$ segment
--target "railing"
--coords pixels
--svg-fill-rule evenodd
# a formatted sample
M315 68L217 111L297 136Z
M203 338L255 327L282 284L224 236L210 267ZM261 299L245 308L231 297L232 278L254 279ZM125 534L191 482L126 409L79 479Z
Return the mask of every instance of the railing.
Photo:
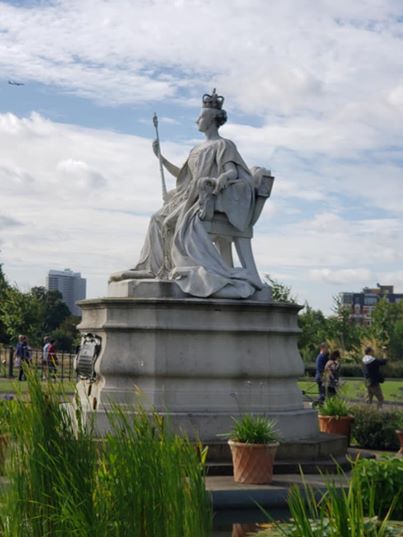
M73 363L75 356L75 354L63 352L64 351L57 352L57 360L56 371L53 373L43 362L42 350L32 349L31 354L30 366L37 371L39 376L46 378L53 378L53 376L60 381L71 381L76 380L76 374L73 367ZM0 348L0 378L18 378L19 370L20 368L16 366L15 348L11 347Z

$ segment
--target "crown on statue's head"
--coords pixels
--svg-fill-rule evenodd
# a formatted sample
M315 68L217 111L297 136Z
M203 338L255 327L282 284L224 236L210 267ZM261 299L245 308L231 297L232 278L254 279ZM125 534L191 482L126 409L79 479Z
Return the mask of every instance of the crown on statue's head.
M211 108L221 110L224 102L224 97L222 96L217 95L216 90L214 87L212 94L213 95L205 94L204 94L202 98L203 108Z

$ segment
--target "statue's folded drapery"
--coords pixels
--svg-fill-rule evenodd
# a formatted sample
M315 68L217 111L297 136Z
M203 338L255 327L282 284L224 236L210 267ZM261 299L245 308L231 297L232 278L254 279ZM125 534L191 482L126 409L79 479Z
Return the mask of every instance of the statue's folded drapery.
M227 187L217 195L217 209L225 214L231 224L241 231L250 225L254 209L255 197L254 186L250 172L237 150L235 144L228 139L221 138L214 140L210 140L195 147L190 153L178 176L176 189L170 192L164 205L151 219L139 262L133 270L147 272L156 277L175 279L183 291L194 296L207 297L222 291L229 291L234 297L247 298L256 291L257 285L245 269L231 267L223 258L209 237L199 216L199 195L201 183L209 179L215 179L225 172L225 164L232 163L236 166L238 177L229 183Z

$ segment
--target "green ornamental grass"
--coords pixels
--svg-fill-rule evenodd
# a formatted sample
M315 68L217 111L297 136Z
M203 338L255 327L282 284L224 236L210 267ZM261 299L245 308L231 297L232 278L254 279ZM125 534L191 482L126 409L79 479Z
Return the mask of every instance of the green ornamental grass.
M230 440L242 443L261 444L266 444L275 443L279 441L280 436L276 428L276 422L263 416L255 416L247 414L237 419L233 417L234 425L232 431L227 435Z
M73 415L66 405L59 405L63 395L55 385L43 386L33 375L29 375L29 403L20 396L13 407L10 423L11 439L13 446L7 472L10 485L1 492L0 515L0 535L7 537L208 537L211 527L211 508L204 484L205 451L196 448L186 437L179 437L171 433L157 413L150 415L140 408L133 409L132 415L125 414L117 407L109 415L112 432L100 442L95 440L91 427L83 422L80 407Z
M389 520L398 498L394 496L390 507L382 518L378 518L374 509L374 492L368 491L369 495L368 499L364 499L362 482L358 474L353 473L349 485L341 486L334 480L327 478L324 492L305 483L302 488L296 485L291 488L288 499L291 518L290 523L279 523L272 521L275 528L268 531L263 531L259 535L267 537L281 536L288 537L398 537L402 535L402 527L395 524L391 524Z
M350 408L347 402L343 399L337 396L333 396L331 397L327 397L324 402L319 408L319 414L325 416L350 416Z

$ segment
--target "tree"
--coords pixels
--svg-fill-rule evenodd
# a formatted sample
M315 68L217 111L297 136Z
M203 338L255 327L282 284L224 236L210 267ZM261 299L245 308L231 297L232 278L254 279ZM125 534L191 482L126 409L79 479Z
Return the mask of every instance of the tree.
M61 340L57 342L60 349L70 351L76 340L78 333L76 327L80 319L71 315L69 309L63 301L61 293L56 290L48 290L41 286L32 288L30 292L22 293L17 287L8 285L0 263L0 342L8 343L16 341L19 334L27 335L32 346L38 346L42 344L44 335L48 335Z
M389 355L392 359L399 360L403 360L403 319L398 319L393 326L393 330L390 336L389 347Z
M360 347L360 343L366 332L366 328L354 322L351 318L351 311L343 305L340 296L333 297L333 310L335 314L328 317L328 339L333 341L335 346L345 353L356 352L357 347Z
M272 297L274 302L287 303L296 303L296 298L292 294L291 288L282 283L275 280L271 278L269 274L265 274L264 279L266 283L272 287Z
M6 333L10 340L16 341L19 334L26 334L30 340L31 344L35 345L39 343L38 338L40 332L42 320L42 309L40 301L31 293L23 293L14 287L8 287L4 293L4 299L0 304L0 318L5 328Z
M318 352L320 344L328 339L329 334L328 327L328 321L320 310L315 310L306 303L303 311L299 314L298 321L301 332L299 339L299 348L304 362L313 362Z
M51 338L56 340L58 349L63 351L70 352L79 344L80 338L80 334L78 330L77 331L77 326L80 321L80 317L71 315L65 319L50 335Z
M388 346L390 358L397 359L403 358L403 303L389 303L386 298L381 298L372 312L370 330L371 336L380 341L380 346Z
M5 296L6 292L9 287L9 285L7 281L2 268L2 264L0 262L0 307L5 300ZM0 343L6 344L9 343L9 337L7 333L6 328L3 322L1 314L1 309L0 311Z
M42 306L43 311L42 314L42 318L41 335L48 334L61 325L65 319L71 315L68 307L63 300L62 294L57 290L48 290L44 287L40 286L41 287L33 287L30 292L38 299Z

